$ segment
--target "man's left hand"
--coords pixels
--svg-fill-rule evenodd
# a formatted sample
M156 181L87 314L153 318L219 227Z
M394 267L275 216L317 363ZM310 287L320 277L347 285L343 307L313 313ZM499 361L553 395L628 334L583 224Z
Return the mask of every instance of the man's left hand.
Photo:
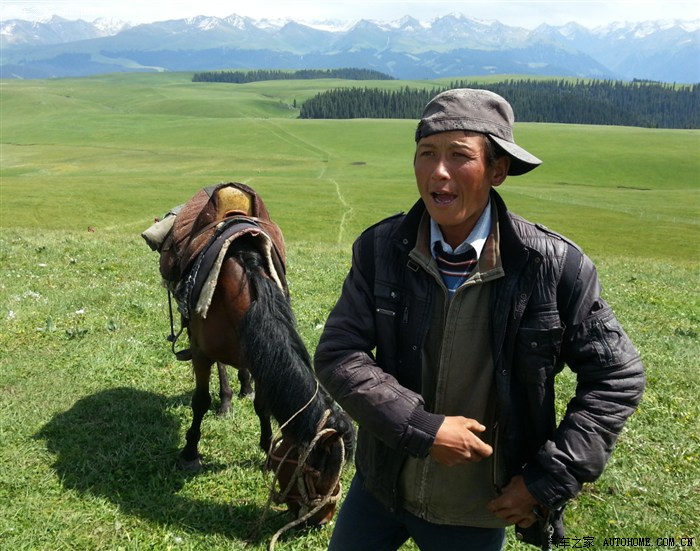
M522 476L519 475L512 478L499 497L488 503L487 508L498 517L504 520L510 524L516 524L522 528L526 528L537 522L537 517L533 511L541 507L529 491Z

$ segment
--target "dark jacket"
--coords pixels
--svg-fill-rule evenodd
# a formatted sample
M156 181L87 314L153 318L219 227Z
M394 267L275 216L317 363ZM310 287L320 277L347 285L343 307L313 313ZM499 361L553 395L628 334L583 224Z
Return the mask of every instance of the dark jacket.
M541 225L535 225L509 212L498 194L491 192L498 212L501 258L505 275L491 284L491 347L494 357L498 428L494 450L494 484L503 487L515 474L522 474L532 495L551 511L558 511L579 492L583 483L593 481L601 474L624 423L640 401L645 383L642 361L609 307L600 296L600 285L593 263L572 243ZM406 455L427 456L444 416L425 411L421 390L421 353L430 320L437 286L433 278L409 259L425 209L421 200L406 214L389 218L366 230L353 245L353 260L340 297L327 322L316 351L315 364L320 381L360 426L356 463L367 489L389 508L398 506L397 482ZM553 379L566 363L577 375L577 388L562 421L556 425ZM535 530L520 536L532 543L541 543Z

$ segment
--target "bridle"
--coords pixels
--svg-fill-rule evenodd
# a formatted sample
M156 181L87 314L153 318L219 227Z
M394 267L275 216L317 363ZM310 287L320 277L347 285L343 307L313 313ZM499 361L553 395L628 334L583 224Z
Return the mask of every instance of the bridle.
M318 444L325 438L339 432L334 429L324 427L331 413L331 410L326 410L315 436L307 446L296 446L287 444L283 438L276 439L268 452L268 464L274 468L274 475L268 500L268 505L273 501L278 504L291 503L298 507L297 518L281 528L273 536L268 547L269 551L273 550L277 539L286 531L308 520L328 505L336 506L342 494L342 487L340 481L342 466L345 461L345 446L342 438L339 439L341 455L339 463L340 467L326 493L319 493L316 485L321 473L306 463L310 455ZM293 465L294 469L285 488L282 488L280 476L286 465ZM275 490L278 480L280 484L280 491Z

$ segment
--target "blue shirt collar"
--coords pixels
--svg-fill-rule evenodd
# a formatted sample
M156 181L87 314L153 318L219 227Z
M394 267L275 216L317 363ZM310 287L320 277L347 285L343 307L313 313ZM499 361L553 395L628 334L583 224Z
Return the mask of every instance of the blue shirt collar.
M446 243L438 224L431 218L430 221L430 247L431 253L434 257L434 246L436 242L440 243L444 252L451 254L459 254L467 251L470 246L475 249L478 260L480 256L491 229L492 216L491 213L491 199L488 203L472 231L464 242L463 242L454 249L450 245Z

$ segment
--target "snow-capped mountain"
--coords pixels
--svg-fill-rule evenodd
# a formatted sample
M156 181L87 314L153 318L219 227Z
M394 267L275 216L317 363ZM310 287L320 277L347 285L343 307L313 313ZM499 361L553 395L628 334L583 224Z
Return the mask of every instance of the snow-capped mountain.
M84 75L106 72L144 70L206 70L245 68L285 69L355 67L375 69L403 79L474 76L488 74L535 74L602 78L641 79L689 83L700 82L700 21L652 21L641 23L617 23L592 29L574 23L558 26L543 25L533 30L505 25L495 20L480 20L453 13L427 22L407 16L393 21L330 21L311 23L287 20L256 20L236 15L223 18L203 16L133 26L114 20L70 21L57 17L44 22L9 20L0 23L0 45L2 49L2 76L23 78Z
M102 18L89 23L81 20L73 21L67 20L54 15L50 20L42 22L36 22L21 20L12 20L0 23L0 43L1 47L20 46L51 45L115 35L129 26L124 22Z

